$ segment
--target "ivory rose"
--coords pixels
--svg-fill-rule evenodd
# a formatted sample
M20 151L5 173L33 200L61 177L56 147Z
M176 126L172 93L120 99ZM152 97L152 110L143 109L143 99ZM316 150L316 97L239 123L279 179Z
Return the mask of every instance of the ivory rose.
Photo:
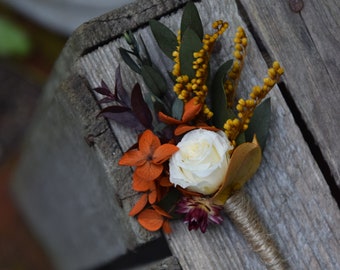
M179 149L176 153L173 154L169 161L170 173L170 182L188 190L198 192L205 195L211 194L217 191L224 179L226 174L228 164L230 157L228 153L232 148L231 144L223 132L217 132L201 129L197 129L187 133L177 145Z

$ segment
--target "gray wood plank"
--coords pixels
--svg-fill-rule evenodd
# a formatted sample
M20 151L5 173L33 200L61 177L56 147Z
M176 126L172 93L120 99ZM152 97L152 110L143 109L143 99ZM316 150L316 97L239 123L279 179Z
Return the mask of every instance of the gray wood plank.
M85 23L78 27L70 37L55 64L53 70L49 79L45 86L45 93L44 98L48 100L53 96L53 92L58 86L61 80L66 79L75 61L84 54L120 36L125 32L145 25L150 19L158 17L177 9L189 0L139 0L115 10L109 12L99 17Z
M275 89L272 93L273 122L271 128L269 140L264 156L263 163L259 171L246 188L265 224L273 234L287 260L293 269L337 269L340 264L338 256L340 235L337 228L340 221L339 209L333 199L321 173L308 148L279 90ZM214 227L205 234L198 232L188 232L187 228L180 222L173 222L174 232L168 238L168 242L173 254L178 258L183 269L263 269L261 262L249 249L242 237L227 219L222 227ZM82 75L86 77L94 88L103 79L113 88L114 82L114 69L122 62L117 52L117 48L123 44L122 39L118 39L81 58L77 70L82 70ZM212 20L221 18L230 22L231 26L228 37L223 39L224 45L221 53L230 52L230 42L236 27L244 24L233 1L202 1L198 6L204 19L205 27ZM250 39L247 61L242 80L241 88L249 91L254 84L261 84L262 77L266 75L266 65L253 39ZM129 131L110 123L120 145L125 149L136 139L133 133L128 138ZM161 18L163 22L177 29L181 12ZM150 48L153 44L148 27L137 31L136 35L141 35ZM140 78L133 76L127 68L123 69L124 82L130 86ZM164 57L151 50L153 57L161 65L168 65Z
M111 156L110 161L115 161L122 153L103 118L96 121L95 116L98 112L98 108L85 80L77 75L64 82L50 103L45 105L48 110L40 112L39 117L32 128L31 136L26 142L25 148L29 151L23 156L12 187L16 199L24 215L46 250L57 269L82 269L96 266L100 262L108 261L115 257L126 253L127 249L133 249L141 240L133 236L131 223L126 216L126 210L122 209L119 199L116 195L117 182L122 182L130 171L117 169L112 176L112 164L105 163L106 156ZM94 146L90 147L84 139L91 134L95 135Z
M339 51L340 45L340 2L336 0L306 1L304 7L300 13L294 13L290 10L288 1L276 1L274 5L269 1L264 0L258 1L241 1L255 30L273 59L278 59L286 69L285 83L299 110L329 166L336 183L340 188L340 168L339 164L340 148L339 142L340 138L340 109L338 105L340 101L340 96L338 86L340 82L340 56Z

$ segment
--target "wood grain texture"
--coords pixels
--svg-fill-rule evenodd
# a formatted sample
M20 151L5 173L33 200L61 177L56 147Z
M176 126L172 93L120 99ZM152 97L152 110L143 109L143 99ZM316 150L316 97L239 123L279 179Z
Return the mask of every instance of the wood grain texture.
M74 62L87 52L94 50L98 47L120 36L128 30L132 30L146 24L150 19L158 17L177 9L189 0L172 0L168 1L160 0L139 0L115 10L111 11L83 24L71 35L64 48L60 56L56 62L52 73L48 81L45 86L45 93L44 97L47 101L51 99L60 82L68 76Z
M178 262L177 258L172 256L165 259L147 264L141 265L131 268L129 269L132 270L180 270L182 269Z
M340 188L340 165L339 161L340 151L340 116L340 109L338 105L340 101L339 87L340 81L340 56L339 52L340 46L340 2L336 0L306 1L304 7L300 13L294 13L290 10L288 1L276 1L275 4L265 0L257 1L240 0L244 7L256 32L264 44L272 59L278 59L286 69L285 78L285 83L311 133L314 138L331 170L331 173Z
M340 221L339 211L336 204L332 198L323 177L306 144L287 106L277 87L271 94L273 114L273 120L263 162L259 171L246 188L265 224L269 228L292 269L336 269L340 266L338 257L340 233L337 227ZM241 236L226 217L223 226L212 227L204 234L197 232L188 232L187 227L180 222L173 222L174 232L168 238L169 245L173 253L178 258L183 269L263 269L263 266L255 254L253 254ZM117 51L118 47L125 46L120 38L81 58L76 66L76 70L80 70L93 87L98 86L102 78L110 87L114 87L114 70L120 63L123 70L123 80L130 90L135 81L141 82L139 77L132 74L123 64ZM231 42L236 27L244 24L233 1L203 1L197 5L202 14L205 27L213 20L222 18L230 22L231 26L227 37L223 38L221 55L228 55L231 51ZM266 76L266 65L253 39L250 38L250 43L247 60L240 87L245 92L249 91L254 84L261 84L262 77ZM135 134L111 122L113 131L123 149L127 149L136 139ZM178 28L181 11L161 18L162 21L174 30ZM155 46L148 27L136 31L136 35L141 35L150 49ZM169 66L169 62L154 50L150 50L153 58L159 66ZM216 62L222 62L222 57Z
M117 181L124 178L128 171L117 169L113 178L110 165L104 162L106 153L110 153L111 161L118 158L122 153L103 119L96 120L94 116L98 113L98 108L87 86L86 81L79 77L75 76L64 82L50 104L45 104L48 110L39 114L40 118L36 123L29 139L26 143L27 152L23 156L13 184L13 191L20 208L49 255L56 269L80 269L92 267L126 253L127 249L133 249L140 240L133 236L131 222L122 208L116 194ZM90 134L95 135L101 134L94 138L95 145L91 148L84 139ZM115 223L115 219L121 222Z

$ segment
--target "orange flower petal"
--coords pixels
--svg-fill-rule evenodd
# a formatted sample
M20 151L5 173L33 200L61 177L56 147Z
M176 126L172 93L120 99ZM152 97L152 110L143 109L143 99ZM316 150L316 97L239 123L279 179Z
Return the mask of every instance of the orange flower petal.
M152 205L153 209L158 213L163 216L168 218L172 218L172 216L167 212L157 205Z
M174 134L177 136L181 135L187 132L198 128L196 126L192 126L183 124L184 125L180 125L175 129Z
M161 145L159 138L155 135L154 135L152 131L148 130L146 130L141 136L139 140L139 150L144 154L146 158L149 156L151 156L156 149Z
M150 204L152 204L156 203L158 195L158 193L156 187L157 186L155 186L148 195L148 199Z
M150 162L146 162L143 165L136 168L135 173L136 173L138 177L145 179L148 181L152 181L159 177L161 174L163 170L163 165L159 164L154 164Z
M130 216L134 216L142 211L145 206L146 206L148 199L147 199L148 197L146 193L145 194L144 193L136 203L129 213Z
M164 144L162 145L156 149L155 153L154 151L152 162L155 164L161 164L169 159L173 154L179 150L180 149L176 146L172 144Z
M172 232L172 231L169 220L165 220L163 223L162 230L163 228L164 233L169 234Z
M139 176L135 173L133 175L133 180L132 187L135 191L144 192L149 190L153 188L154 184L153 181L148 181L148 179L145 179Z
M218 131L221 130L213 126L210 126L205 123L199 123L195 126L198 128L200 128L211 131Z
M159 182L160 186L165 187L171 187L174 185L169 181L169 177L168 176L164 176L160 178Z
M183 123L183 121L176 119L165 114L161 112L158 113L159 120L168 125L178 125Z
M152 209L145 209L138 215L137 219L140 224L146 229L150 231L155 231L159 230L162 226L164 222L164 218L154 210Z
M137 150L130 150L123 155L119 161L118 165L133 166L139 166L143 165L146 161L146 159L145 155L141 152Z
M184 112L182 118L182 122L185 123L193 119L201 110L203 106L203 104L197 102L195 98L193 98L187 102L184 107Z

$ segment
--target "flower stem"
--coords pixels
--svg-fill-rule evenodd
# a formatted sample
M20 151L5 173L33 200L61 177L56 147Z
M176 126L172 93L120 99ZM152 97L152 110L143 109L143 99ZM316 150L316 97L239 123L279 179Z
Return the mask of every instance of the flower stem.
M269 270L281 270L288 269L288 266L279 251L273 239L264 226L259 217L248 196L242 190L230 196L224 207L225 211L237 228L243 235L254 252L258 254L263 262Z

